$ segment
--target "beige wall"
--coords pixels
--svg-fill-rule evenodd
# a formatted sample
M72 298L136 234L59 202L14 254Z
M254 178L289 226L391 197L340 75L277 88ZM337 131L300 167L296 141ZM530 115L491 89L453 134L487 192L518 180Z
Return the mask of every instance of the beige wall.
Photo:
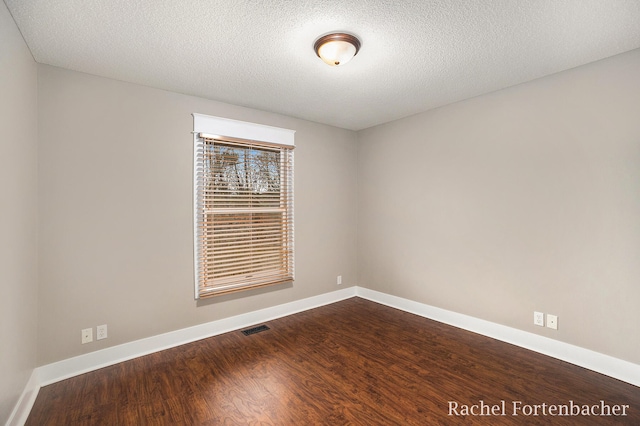
M41 65L39 69L39 188L40 258L39 364L45 364L102 348L336 290L336 275L343 274L344 288L356 284L356 133L309 122ZM192 168L192 112L237 119L296 130L295 154L296 283L195 303L193 292ZM109 339L81 345L80 329L107 323Z
M335 290L335 275L343 275L343 288L356 284L535 333L639 363L640 285L640 166L640 50L556 75L357 133L273 114L35 64L4 4L0 4L0 228L0 306L2 353L0 365L0 423L7 418L34 367L114 345ZM193 301L192 227L192 111L296 130L296 283L198 302ZM107 323L110 338L81 346L80 329ZM559 331L532 326L533 309L559 315Z
M5 423L24 388L36 364L37 278L37 127L37 66L23 40L4 3L0 1L0 425Z
M359 244L359 285L556 339L640 364L640 164L640 49L559 74L359 132ZM559 331L533 326L533 310L559 315Z

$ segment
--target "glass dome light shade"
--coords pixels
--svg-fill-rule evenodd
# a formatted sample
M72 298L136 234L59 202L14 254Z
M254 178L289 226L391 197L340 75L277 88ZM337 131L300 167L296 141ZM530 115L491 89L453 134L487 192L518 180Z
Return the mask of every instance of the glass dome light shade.
M336 33L334 34L329 34L318 39L314 46L317 55L326 63L331 66L336 66L343 65L348 62L358 53L360 46L360 42L356 37L349 34Z

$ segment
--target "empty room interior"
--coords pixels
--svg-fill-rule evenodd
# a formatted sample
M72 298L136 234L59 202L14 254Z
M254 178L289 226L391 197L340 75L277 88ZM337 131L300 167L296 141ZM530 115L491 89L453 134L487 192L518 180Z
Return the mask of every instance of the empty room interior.
M640 424L640 2L634 0L478 1L181 1L5 0L0 4L0 424L547 424Z

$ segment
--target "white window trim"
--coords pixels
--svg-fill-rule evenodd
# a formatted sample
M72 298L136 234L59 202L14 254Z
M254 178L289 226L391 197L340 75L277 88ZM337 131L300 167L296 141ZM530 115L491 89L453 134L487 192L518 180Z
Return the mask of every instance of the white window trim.
M199 132L211 135L221 136L272 143L287 146L295 146L294 141L294 137L295 131L287 129L269 126L247 122L195 113L193 113L194 123L194 139Z

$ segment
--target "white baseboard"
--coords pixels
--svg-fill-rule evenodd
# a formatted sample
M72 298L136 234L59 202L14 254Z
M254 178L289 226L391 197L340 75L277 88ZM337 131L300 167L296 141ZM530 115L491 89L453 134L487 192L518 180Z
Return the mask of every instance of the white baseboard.
M344 289L244 314L186 328L88 353L36 368L33 374L6 425L11 426L18 426L24 424L34 403L40 387L91 371L112 365L141 356L213 336L248 327L255 324L272 320L350 298L356 296L356 287L350 287Z
M35 401L40 387L71 377L155 352L286 316L336 302L356 296L512 344L580 366L640 387L640 365L635 364L579 347L520 330L372 290L360 287L351 287L340 290L248 313L162 334L89 353L39 367L34 370L6 425L11 426L19 426L24 424Z
M565 361L640 387L640 365L625 361L587 349L528 332L457 313L428 305L357 286L356 296L407 312L470 331L527 349Z
M39 391L40 385L37 369L35 369L32 373L20 397L6 423L6 426L23 426L26 421L37 396Z
M248 327L255 324L279 318L356 296L356 286L345 289L259 310L194 326L146 338L78 356L43 366L38 368L42 386L91 371L145 355L224 333Z

